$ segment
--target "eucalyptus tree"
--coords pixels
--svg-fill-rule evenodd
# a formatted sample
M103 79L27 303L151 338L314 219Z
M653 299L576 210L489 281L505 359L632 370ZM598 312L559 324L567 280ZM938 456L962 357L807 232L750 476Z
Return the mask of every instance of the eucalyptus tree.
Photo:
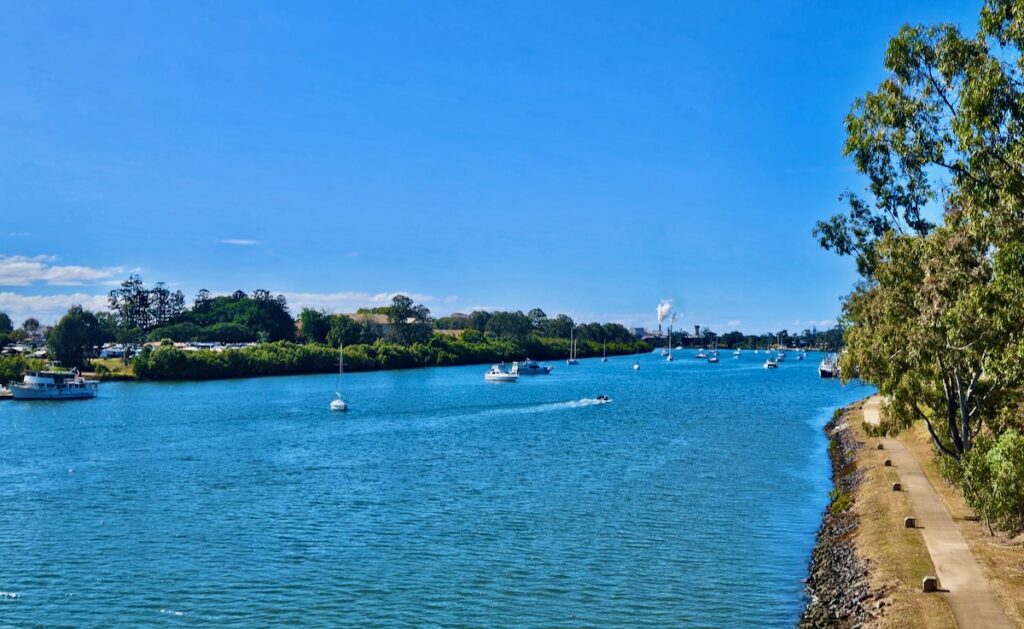
M844 303L847 351L843 359L844 377L859 373L889 398L892 417L900 423L923 418L939 450L959 461L970 451L983 424L1004 412L1024 380L1024 252L1021 245L1024 227L1024 2L1005 0L987 0L982 7L977 34L965 35L957 25L904 26L889 44L884 61L890 75L875 90L856 100L846 120L847 140L844 150L868 181L867 195L845 193L848 210L816 225L815 234L823 246L844 255L854 255L863 280ZM931 207L942 220L928 220Z

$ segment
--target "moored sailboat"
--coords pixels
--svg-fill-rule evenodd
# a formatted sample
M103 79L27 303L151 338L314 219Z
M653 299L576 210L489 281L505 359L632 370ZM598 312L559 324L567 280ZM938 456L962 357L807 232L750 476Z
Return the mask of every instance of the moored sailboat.
M339 342L339 370L335 394L335 399L330 402L330 411L342 412L347 411L348 406L346 401L342 397L340 393L341 383L343 372L343 343Z

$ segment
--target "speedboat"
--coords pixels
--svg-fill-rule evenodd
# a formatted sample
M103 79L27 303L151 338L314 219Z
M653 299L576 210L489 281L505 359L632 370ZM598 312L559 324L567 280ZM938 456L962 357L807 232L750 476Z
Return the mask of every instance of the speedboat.
M513 363L511 371L504 371L499 364L493 364L489 371L485 373L485 380L492 382L517 382L519 377L518 370L518 363Z
M713 355L708 358L708 362L711 363L719 363L719 358L717 355Z
M778 368L778 361L768 358L764 363L763 367L766 369L773 369Z
M96 398L99 382L82 378L76 368L70 371L33 371L25 374L21 383L11 381L8 386L14 400L67 400Z
M519 364L518 373L520 375L548 375L552 373L553 367L542 365L528 358L525 361Z

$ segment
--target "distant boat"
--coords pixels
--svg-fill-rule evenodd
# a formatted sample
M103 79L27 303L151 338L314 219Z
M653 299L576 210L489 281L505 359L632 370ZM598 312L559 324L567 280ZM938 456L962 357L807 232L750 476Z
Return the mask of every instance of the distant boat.
M606 342L603 342L603 354L601 363L602 362L608 362L606 347Z
M574 336L574 326L570 332L570 342L569 357L566 361L568 365L578 365L578 362L576 354L576 340Z
M705 353L703 349L700 349L696 355L695 356L696 359L700 359L702 360L707 358L708 357Z
M499 364L494 364L485 374L485 380L492 382L513 383L518 381L518 363L514 361L511 371L504 371Z
M340 393L341 381L343 374L343 343L339 343L339 371L335 394L335 399L330 402L330 411L342 412L347 411L347 403L342 397Z
M542 365L528 358L526 360L519 364L518 373L520 375L548 375L552 373L553 367Z
M763 368L770 369L778 368L778 362L770 357L764 362Z
M635 370L639 370L640 368L639 359L640 355L639 348L637 350L635 362L634 361L633 368Z
M714 347L708 359L708 362L714 364L719 363L719 353L717 349L717 338L714 342Z
M733 355L735 357L739 357L741 354L741 350L742 349L738 348L734 350Z

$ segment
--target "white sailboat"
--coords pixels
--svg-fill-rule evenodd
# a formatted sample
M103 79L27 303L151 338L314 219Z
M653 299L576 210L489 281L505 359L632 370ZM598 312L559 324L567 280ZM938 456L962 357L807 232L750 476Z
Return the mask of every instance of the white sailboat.
M635 362L634 361L633 368L635 370L639 370L640 368L639 360L640 354L639 347L637 350Z
M603 342L603 354L601 363L602 362L608 362L606 346L606 342L607 341Z
M576 340L574 334L574 326L570 331L570 348L569 350L570 354L566 364L570 365L578 365L578 362L576 352Z
M665 349L663 352L667 362L672 362L674 359L672 354L671 345L672 329L671 324L668 329L668 335Z
M343 375L343 343L339 343L339 371L335 394L335 399L330 402L330 411L342 412L347 411L347 403L342 397L340 393L341 383L341 379Z

